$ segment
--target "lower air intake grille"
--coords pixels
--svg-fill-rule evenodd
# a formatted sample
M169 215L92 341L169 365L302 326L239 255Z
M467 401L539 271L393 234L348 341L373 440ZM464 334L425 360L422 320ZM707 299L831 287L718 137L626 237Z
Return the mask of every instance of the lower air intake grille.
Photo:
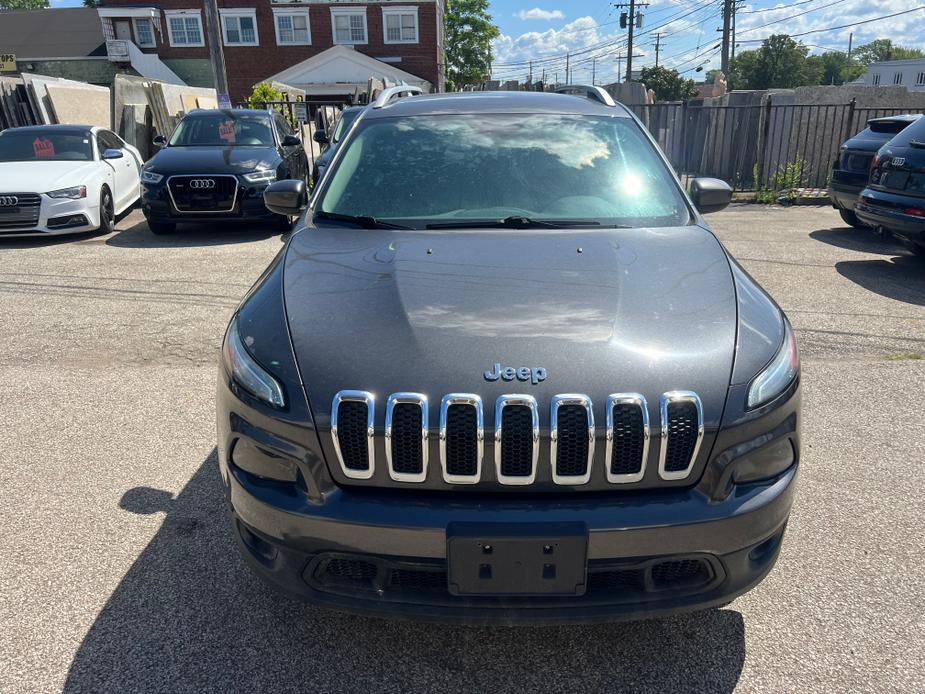
M357 401L344 401L339 404L337 425L339 442L342 456L345 467L351 470L369 470L369 457L367 432L368 422L368 403Z
M688 559L689 560L666 561L655 564L652 570L652 582L657 589L682 587L689 585L703 583L710 580L711 574L709 564L702 560Z
M370 584L377 575L378 570L376 564L358 559L334 558L327 562L320 573L323 582L346 583L354 583L362 585Z
M558 408L556 425L558 433L556 463L556 474L565 477L579 477L586 474L588 462L589 440L588 413L583 405L563 405Z
M691 464L698 437L698 414L696 405L691 401L670 402L667 407L668 417L668 440L664 466L666 472L677 472L685 470Z
M645 441L643 415L642 409L638 405L626 404L615 404L612 411L613 423L613 432L610 473L614 475L625 475L638 473L641 469L644 445Z
M449 475L466 476L472 476L477 474L477 452L478 446L477 435L477 410L473 405L448 405L446 417L446 470Z
M396 403L392 413L392 429L391 444L392 466L395 473L408 474L417 474L423 471L422 413L420 405L412 403Z
M510 477L529 477L533 471L533 419L530 407L523 405L508 405L502 409L501 474Z

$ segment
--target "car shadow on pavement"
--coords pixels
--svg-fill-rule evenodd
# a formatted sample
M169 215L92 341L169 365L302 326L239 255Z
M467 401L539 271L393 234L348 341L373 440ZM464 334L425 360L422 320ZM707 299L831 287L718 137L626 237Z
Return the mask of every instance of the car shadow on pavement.
M843 261L836 263L835 268L839 274L867 290L883 296L914 305L925 306L925 257L904 254L888 259L875 259L851 261Z
M250 573L239 557L228 526L224 496L214 450L178 496L146 487L127 491L119 504L127 513L166 514L161 528L128 571L84 638L68 672L64 691L318 691L322 692L495 691L589 691L620 690L728 692L735 688L745 659L745 626L740 612L726 608L659 620L591 626L527 627L470 627L394 621L349 615L310 606L279 595Z
M178 226L174 234L156 235L150 231L146 222L143 220L125 229L119 230L104 241L108 246L127 248L171 248L209 246L251 242L283 235L281 229L274 229L271 224L262 222L246 222L236 221L219 224L185 224Z
M809 236L815 240L844 249L861 252L891 255L903 254L906 248L898 241L890 236L880 236L874 230L867 228L841 227L837 228L821 229L810 232Z

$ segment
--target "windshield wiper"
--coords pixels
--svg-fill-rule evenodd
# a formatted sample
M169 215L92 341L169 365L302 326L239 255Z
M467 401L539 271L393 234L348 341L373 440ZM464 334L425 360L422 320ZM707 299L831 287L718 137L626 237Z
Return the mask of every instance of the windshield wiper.
M600 226L600 222L591 220L569 219L557 219L551 220L535 219L517 215L513 215L499 220L478 220L430 223L426 225L427 229L499 228L511 228L515 229L538 228L560 229L564 228Z
M363 215L351 215L325 212L319 211L314 214L314 217L324 219L354 223L363 228L398 229L408 230L413 228L407 226L396 224L381 220L371 216Z

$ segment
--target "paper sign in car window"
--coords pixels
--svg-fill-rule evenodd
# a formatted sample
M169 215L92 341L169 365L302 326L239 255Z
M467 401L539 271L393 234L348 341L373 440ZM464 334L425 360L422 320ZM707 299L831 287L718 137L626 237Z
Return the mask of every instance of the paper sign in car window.
M37 137L33 143L34 154L36 158L47 158L55 156L54 144L49 139Z
M234 125L233 121L225 121L219 125L219 137L230 144L234 144L236 140Z

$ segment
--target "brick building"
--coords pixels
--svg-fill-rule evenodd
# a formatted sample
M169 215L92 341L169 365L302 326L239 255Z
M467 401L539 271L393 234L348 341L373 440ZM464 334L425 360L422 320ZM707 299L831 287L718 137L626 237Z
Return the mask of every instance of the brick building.
M278 79L313 94L352 93L352 86L373 77L418 84L436 92L443 89L443 0L218 0L223 49L230 94L235 104L245 99L257 82ZM99 11L104 36L111 43L110 56L121 50L134 67L152 65L188 84L196 86L214 86L205 31L203 0L130 0L101 0Z

